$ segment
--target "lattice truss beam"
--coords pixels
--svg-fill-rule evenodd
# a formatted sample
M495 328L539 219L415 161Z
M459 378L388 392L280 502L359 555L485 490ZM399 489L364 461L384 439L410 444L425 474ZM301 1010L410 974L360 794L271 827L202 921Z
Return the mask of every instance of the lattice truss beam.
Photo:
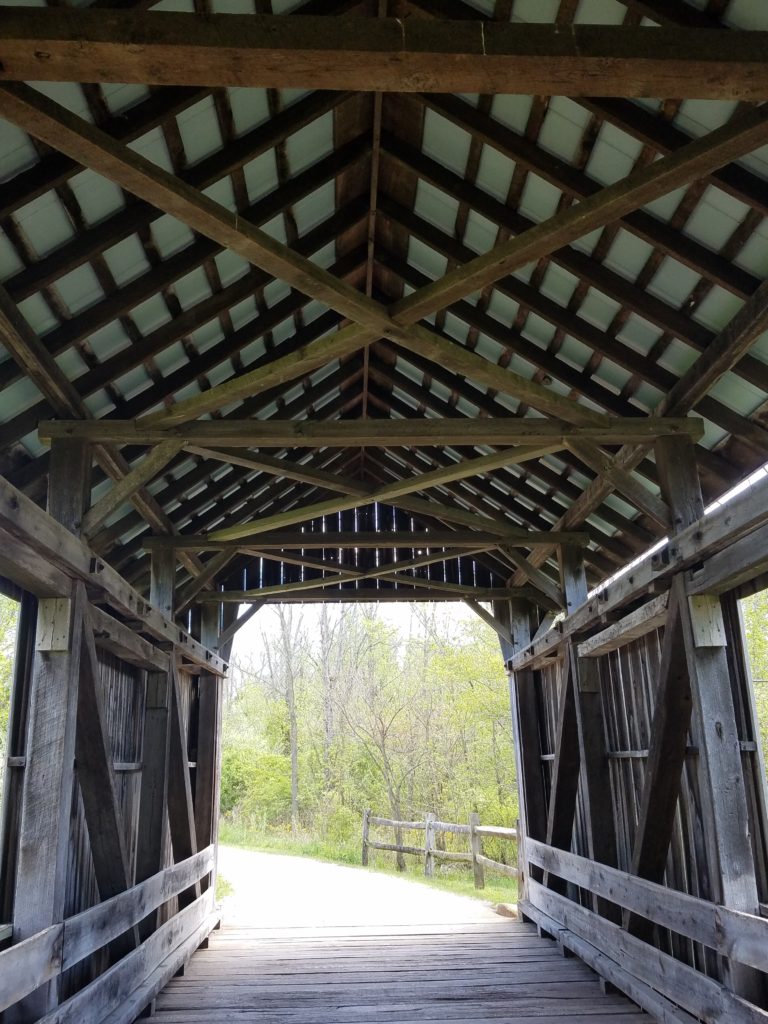
M4 344L0 470L32 497L44 500L51 439L85 435L95 441L92 504L82 526L95 547L132 580L147 583L149 536L176 535L182 610L222 580L233 595L258 588L269 596L327 588L430 590L437 597L469 597L513 587L545 608L562 604L555 554L559 538L578 532L589 579L602 579L671 528L652 451L656 438L682 432L694 438L704 496L714 498L766 458L765 396L768 374L761 335L768 325L768 287L763 282L767 168L757 153L768 140L768 112L750 55L764 26L729 24L727 4L608 2L604 35L581 23L577 3L561 0L551 26L526 32L524 5L498 0L489 20L467 3L306 3L271 27L294 45L316 15L318 53L338 47L345 25L360 51L385 53L392 19L399 19L409 47L467 53L489 71L486 87L505 94L457 95L440 55L419 79L401 78L402 93L369 91L392 83L350 75L294 84L331 88L288 93L280 80L195 83L181 70L179 55L194 36L194 16L163 17L160 84L113 86L99 47L152 24L152 11L110 17L65 9L6 12L4 78L21 77L45 38L57 76L77 77L68 40L94 38L79 49L92 85L0 85L10 172L0 187L3 232L0 328ZM664 42L641 19L686 28L677 96L712 96L712 52L717 51L720 90L711 101L636 101L641 65L663 83ZM560 63L560 97L522 96L503 60L485 65L472 46L476 28L496 57L543 45ZM375 530L410 535L404 546L299 546L296 533ZM625 57L616 96L594 98L594 65L608 44ZM570 23L584 46L580 60L556 49ZM132 76L119 64L124 82L149 82L140 59ZM291 74L288 42L275 67Z

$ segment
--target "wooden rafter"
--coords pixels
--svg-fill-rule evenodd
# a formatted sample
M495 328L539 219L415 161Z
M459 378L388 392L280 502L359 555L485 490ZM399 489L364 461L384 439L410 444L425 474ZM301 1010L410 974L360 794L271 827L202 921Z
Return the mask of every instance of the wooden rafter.
M590 94L644 96L650 93L720 99L761 99L768 96L762 32L715 33L668 26L663 34L647 28L577 25L566 35L551 25L385 19L373 20L252 16L117 12L57 9L53 11L24 10L4 15L2 59L5 80L133 82L157 85L350 88L359 91L435 91L560 94L568 96Z
M693 418L674 419L642 417L612 418L600 426L580 426L552 419L507 416L490 419L397 419L357 421L267 420L228 420L202 421L175 426L161 421L146 425L142 420L89 422L57 420L40 423L37 436L44 442L63 437L101 440L119 444L159 444L172 441L193 445L225 445L244 448L283 447L300 444L311 447L344 447L365 446L384 447L401 444L419 446L465 444L478 444L500 446L515 444L567 444L581 439L598 445L647 440L666 435L682 435L698 439L704 430L701 421Z
M212 540L236 540L270 530L299 523L305 520L354 508L373 502L396 502L406 496L405 507L421 507L415 503L422 500L409 497L414 492L442 486L446 482L477 474L510 462L519 463L557 450L559 446L545 443L539 446L520 446L487 456L480 456L473 460L458 463L370 490L365 496L353 495L343 498L332 498L308 507L300 507L237 526L214 531L211 535ZM423 501L427 509L432 508L432 502Z
M0 327L5 345L16 362L26 370L42 392L62 415L75 415L85 420L90 419L91 414L56 362L46 351L35 334L1 287L0 290ZM118 483L128 477L131 471L130 467L118 450L108 444L96 444L94 454L95 458L106 474ZM170 522L152 497L140 486L133 489L130 497L140 513L153 528L165 531L171 530ZM193 555L188 565L196 575L198 569L197 560Z
M181 217L185 222L317 298L361 322L317 343L314 353L306 349L301 361L275 361L271 367L293 377L369 342L375 336L392 336L429 358L442 361L492 387L498 386L548 413L588 423L590 414L562 401L552 392L507 371L501 374L488 362L413 325L423 316L476 288L487 285L514 269L676 187L691 176L706 173L759 144L768 132L766 112L756 110L589 198L495 250L392 307L392 320L383 308L334 279L255 228L237 224L236 219L177 180L28 88L4 87L3 97L6 116L53 146L79 154L88 163L126 187ZM246 373L240 380L220 385L205 395L180 403L165 418L189 418L249 393L265 383Z
M662 399L656 411L669 414L684 414L695 405L705 383L710 387L735 363L751 341L763 330L768 314L768 287L761 287L736 314L710 345L711 357L702 356L703 364L700 370L695 362L680 380L673 394ZM590 514L613 488L611 481L602 477L595 480L559 520L557 528L574 528ZM630 470L637 466L645 454L644 446L624 446L614 458L614 464L625 470ZM548 556L543 550L531 557L534 564L542 564Z
M506 546L516 544L525 547L551 543L552 533L509 529L487 530L461 530L437 532L433 531L391 532L384 531L371 533L361 532L280 532L260 534L256 545L263 550L292 550L372 548L424 548L493 546L501 542ZM145 539L145 545L151 548L170 547L195 551L237 549L244 547L239 541L215 541L203 536L178 535L173 538L160 535ZM588 539L584 533L571 532L559 535L560 542L572 544L584 544ZM246 548L254 547L247 543Z

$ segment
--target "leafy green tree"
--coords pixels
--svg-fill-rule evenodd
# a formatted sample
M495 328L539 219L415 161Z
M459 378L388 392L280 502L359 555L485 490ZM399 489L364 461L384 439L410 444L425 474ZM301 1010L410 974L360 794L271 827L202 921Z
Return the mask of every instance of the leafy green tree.
M507 684L496 635L478 619L460 625L433 607L416 605L406 628L394 629L373 606L324 607L292 619L283 611L264 618L261 636L234 670L226 702L223 733L222 813L234 823L248 821L265 832L283 835L289 825L310 840L355 849L364 807L397 819L421 819L428 810L447 820L465 822L472 810L488 823L515 824L517 803ZM514 855L510 847L488 843L488 852L499 860ZM449 844L463 842L449 836L439 838Z
M0 594L0 799L2 798L3 780L7 748L13 674L19 607L18 603Z
M754 694L758 723L761 735L764 757L768 758L768 589L742 601L742 608L746 640L754 688Z

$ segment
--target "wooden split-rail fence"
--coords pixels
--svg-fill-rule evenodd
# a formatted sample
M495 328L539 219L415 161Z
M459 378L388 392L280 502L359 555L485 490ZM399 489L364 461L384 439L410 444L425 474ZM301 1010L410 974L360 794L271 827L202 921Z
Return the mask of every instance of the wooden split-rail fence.
M424 857L424 876L433 877L436 860L472 864L475 888L482 889L485 884L485 870L495 871L511 878L518 878L518 868L489 858L482 853L483 838L492 838L517 842L518 834L516 829L508 827L481 825L477 812L470 813L469 824L442 822L432 813L426 813L424 821L401 821L373 816L370 810L364 810L362 824L362 865L368 865L370 849ZM424 831L424 846L404 845L397 841L393 843L380 842L370 838L371 827L395 829L396 841L402 831ZM467 835L469 847L467 851L449 851L438 848L435 837L439 834Z

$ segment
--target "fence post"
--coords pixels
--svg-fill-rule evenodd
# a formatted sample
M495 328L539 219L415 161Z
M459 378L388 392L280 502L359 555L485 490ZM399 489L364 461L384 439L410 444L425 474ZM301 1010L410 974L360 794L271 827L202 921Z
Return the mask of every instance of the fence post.
M435 834L433 826L436 817L434 813L425 813L425 877L430 878L434 876L434 842Z
M480 818L478 812L472 812L469 817L470 839L470 845L475 889L484 889L484 869L477 857L482 854L482 840L475 830L480 823Z
M363 813L362 832L362 866L368 866L368 841L370 821L370 809L365 809Z

